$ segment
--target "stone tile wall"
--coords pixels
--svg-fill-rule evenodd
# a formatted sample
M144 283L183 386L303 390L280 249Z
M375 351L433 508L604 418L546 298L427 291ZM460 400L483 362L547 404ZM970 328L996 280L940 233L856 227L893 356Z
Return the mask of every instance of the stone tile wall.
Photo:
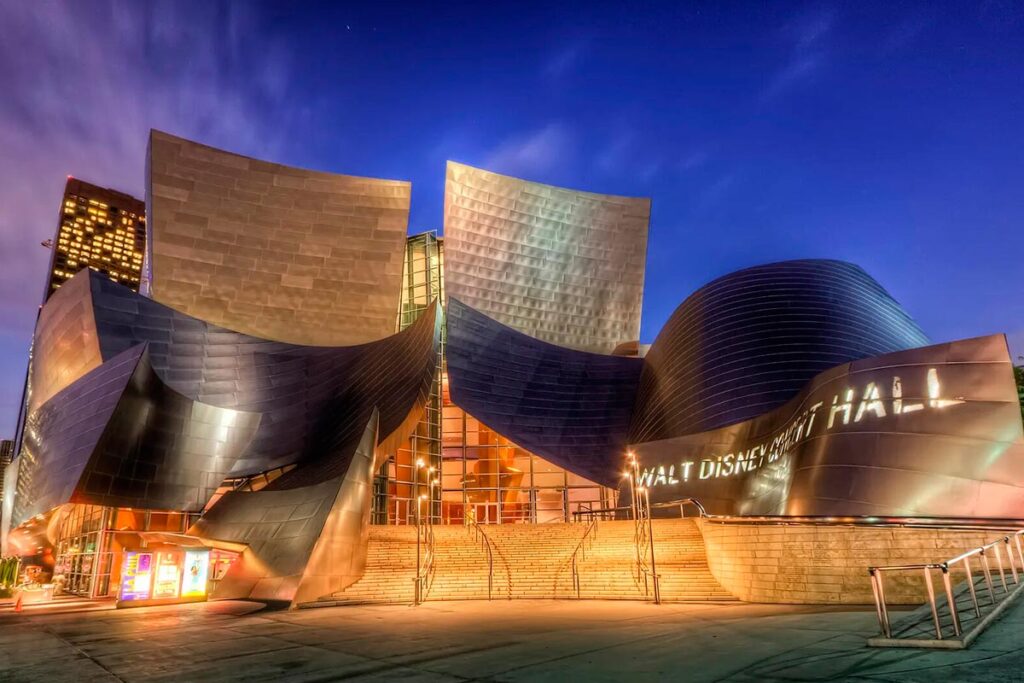
M709 566L716 579L730 592L745 601L771 603L808 604L874 604L867 567L940 562L1005 535L995 531L960 531L904 528L870 528L846 526L752 524L725 524L701 520ZM887 601L891 604L922 604L926 597L920 571L886 578ZM961 577L954 571L954 580ZM939 582L937 571L933 578ZM976 562L975 571L981 571Z

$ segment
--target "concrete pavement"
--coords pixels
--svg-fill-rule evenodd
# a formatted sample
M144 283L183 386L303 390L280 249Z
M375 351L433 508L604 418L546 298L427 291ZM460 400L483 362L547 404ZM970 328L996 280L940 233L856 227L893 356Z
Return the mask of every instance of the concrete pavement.
M337 681L567 681L822 681L1018 681L1024 672L1024 654L1020 650L1024 610L1017 604L968 651L951 652L868 649L864 643L878 629L872 609L741 604L660 605L622 601L520 601L428 603L417 608L402 606L362 606L274 612L254 603L225 602L54 615L5 615L0 618L0 681Z

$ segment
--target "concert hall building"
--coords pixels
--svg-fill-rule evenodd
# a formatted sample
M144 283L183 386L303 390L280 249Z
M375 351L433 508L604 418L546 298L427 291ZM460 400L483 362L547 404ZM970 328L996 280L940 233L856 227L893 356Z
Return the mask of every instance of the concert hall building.
M639 342L651 200L557 188L451 162L446 167L443 233L408 234L411 183L304 170L252 159L153 130L147 160L145 246L140 292L89 267L75 272L46 300L36 326L21 441L3 480L3 546L80 596L116 598L124 606L216 598L249 598L303 605L346 593L389 553L396 557L429 526L429 544L457 543L467 527L482 529L498 544L539 527L578 529L580 520L627 518L640 490L653 517L679 515L680 501L697 501L703 516L694 524L709 551L705 564L725 596L773 601L853 601L864 596L860 583L836 598L770 586L759 573L774 572L745 555L761 524L841 522L873 534L871 524L943 519L942 534L1020 518L1024 503L1024 435L1009 349L1003 334L935 344L882 286L859 266L836 260L797 260L759 265L724 275L685 297L650 346ZM416 550L417 600L431 597L420 584L421 556Z

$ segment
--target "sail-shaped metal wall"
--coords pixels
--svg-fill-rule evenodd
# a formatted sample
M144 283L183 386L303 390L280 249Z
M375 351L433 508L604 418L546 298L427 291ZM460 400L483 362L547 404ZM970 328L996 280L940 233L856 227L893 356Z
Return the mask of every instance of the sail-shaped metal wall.
M411 186L408 182L333 174L290 167L245 157L153 130L149 145L147 203L147 259L144 277L153 298L191 316L261 338L298 344L346 346L383 338L394 332L406 237Z

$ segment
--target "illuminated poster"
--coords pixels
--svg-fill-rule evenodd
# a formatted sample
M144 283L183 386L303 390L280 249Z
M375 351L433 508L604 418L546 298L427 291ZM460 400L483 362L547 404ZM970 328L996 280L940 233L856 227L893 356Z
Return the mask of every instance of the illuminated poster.
M180 578L180 570L179 559L175 553L161 552L157 554L156 579L153 594L153 599L177 598L179 594Z
M151 590L152 576L152 553L125 552L122 570L122 576L120 597L121 601L144 600L149 599Z
M209 550L204 549L200 550L185 550L184 570L181 593L182 597L204 596L207 591L207 582L209 567Z

